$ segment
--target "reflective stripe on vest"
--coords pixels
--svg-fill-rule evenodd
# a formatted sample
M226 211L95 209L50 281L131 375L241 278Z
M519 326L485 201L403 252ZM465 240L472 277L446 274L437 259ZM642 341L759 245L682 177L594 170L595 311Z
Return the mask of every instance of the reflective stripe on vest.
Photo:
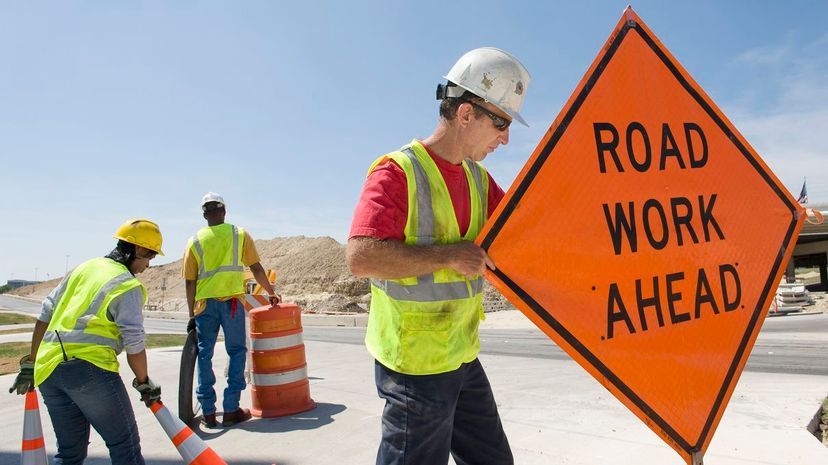
M365 341L368 351L384 366L401 373L419 375L442 373L457 369L461 364L473 361L479 352L478 324L483 315L482 303L483 277L477 276L470 280L455 270L443 268L425 275L398 279L371 279L372 301ZM448 187L438 166L419 142L415 141L399 151L380 157L373 164L369 173L385 159L390 158L404 170L407 181L408 203L407 219L404 230L405 244L422 246L454 243L473 240L483 228L487 212L488 176L483 168L474 161L465 160L462 164L471 202L469 226L465 234L461 234Z
M430 302L468 298L470 290L472 296L481 293L483 289L483 280L482 276L470 281L471 290L465 282L434 283L434 274L428 274L417 277L417 283L412 285L404 285L395 281L378 279L371 279L371 284L378 287L396 300L420 302ZM417 245L430 245L434 243L434 224L435 218L432 201L430 184L425 170L413 151L409 146L400 151L407 156L414 168L417 197ZM465 164L471 173L481 202L481 209L485 208L487 193L484 192L481 169L477 163L470 161ZM482 229L483 221L479 221L478 229Z
M135 278L130 272L126 272L108 281L95 296L92 302L77 320L73 329L69 331L61 331L59 335L54 331L47 331L43 338L44 341L55 343L87 343L100 345L110 347L118 354L123 348L121 339L111 339L100 335L85 333L90 320L98 315L102 305L107 296L117 287Z
M219 225L205 227L198 231L190 240L190 250L193 254L198 266L196 293L195 300L201 300L211 298L222 298L244 294L244 267L242 261L242 257L244 242L244 229L227 223Z
M240 263L239 250L239 236L237 227L232 225L232 265L225 266L221 266L215 269L208 271L205 270L204 252L197 235L193 237L193 245L198 256L198 262L199 266L198 275L198 280L203 280L213 276L218 273L223 272L243 272L244 270Z
M431 302L461 299L469 296L469 289L465 282L435 283L433 274L419 276L417 284L409 285L402 285L396 282L388 280L371 279L371 284L378 287L395 300L419 302ZM481 293L483 289L483 277L481 276L470 281L472 296Z
M479 221L478 226L481 231L485 223L485 219L488 213L488 193L484 190L483 183L483 178L484 174L480 167L476 162L470 160L466 163L469 169L475 182L475 185L479 195L480 204L482 215L479 216ZM470 229L472 226L470 223Z
M64 359L64 351L66 357L84 360L104 370L118 372L119 364L116 356L123 348L121 334L117 324L111 320L108 314L109 306L114 300L136 288L140 288L145 300L146 296L145 288L129 271L126 266L108 258L96 258L83 263L71 272L55 292L54 305L50 321L39 348L35 364L35 384L41 384ZM140 307L127 310L141 312Z
M417 220L417 245L429 245L433 243L434 235L434 216L430 185L425 169L419 161L411 148L405 148L402 152L407 156L412 163L414 168L416 188L417 192L417 207L418 211Z

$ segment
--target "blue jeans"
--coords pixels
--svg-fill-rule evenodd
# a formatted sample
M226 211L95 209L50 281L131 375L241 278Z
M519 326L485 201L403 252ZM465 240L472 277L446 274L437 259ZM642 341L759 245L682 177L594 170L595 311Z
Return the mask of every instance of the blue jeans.
M84 360L71 359L58 365L52 373L39 387L49 414L56 435L58 452L52 465L69 465L82 464L87 454L91 425L105 441L113 465L144 465L134 413L125 388L119 374L102 369Z
M510 447L502 426L490 384L480 362L476 359L451 372L432 375L408 375L395 372L375 361L375 380L379 396L386 401L382 418L382 437L376 460L376 465L436 465L447 464L450 453L458 465L510 465L514 463Z
M202 406L203 415L215 413L216 395L213 387L216 381L212 366L212 359L219 328L223 329L226 349L229 359L227 386L223 398L224 413L238 411L241 391L245 389L244 371L246 358L245 311L242 304L236 298L225 301L207 299L205 310L195 317L198 345L198 385L196 389L196 396Z

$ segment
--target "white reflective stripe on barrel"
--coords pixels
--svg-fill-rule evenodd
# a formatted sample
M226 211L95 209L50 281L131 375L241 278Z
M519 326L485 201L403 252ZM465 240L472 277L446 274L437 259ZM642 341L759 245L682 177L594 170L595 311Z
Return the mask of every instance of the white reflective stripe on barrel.
M252 338L252 349L255 351L262 351L282 349L297 346L303 344L303 339L301 333L291 335L278 337L262 338Z
M307 367L305 366L298 369L287 372L268 374L253 373L253 384L256 386L276 386L295 382L303 380L307 378Z

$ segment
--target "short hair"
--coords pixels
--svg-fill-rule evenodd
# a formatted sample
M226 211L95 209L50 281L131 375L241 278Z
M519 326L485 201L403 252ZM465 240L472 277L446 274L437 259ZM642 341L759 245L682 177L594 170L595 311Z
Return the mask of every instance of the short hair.
M477 103L479 104L485 102L484 99L466 90L460 97L448 97L442 100L439 109L439 115L448 121L454 120L458 107L465 102ZM474 105L475 116L478 117L482 116L484 112Z

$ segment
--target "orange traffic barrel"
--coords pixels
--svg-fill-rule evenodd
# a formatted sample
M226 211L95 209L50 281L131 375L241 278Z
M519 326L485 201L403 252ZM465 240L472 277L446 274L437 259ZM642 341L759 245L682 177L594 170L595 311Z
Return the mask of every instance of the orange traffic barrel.
M289 415L313 409L316 405L310 396L305 350L302 335L301 310L297 305L281 303L275 306L258 307L249 312L252 360L252 407L251 412L254 416L267 418Z

